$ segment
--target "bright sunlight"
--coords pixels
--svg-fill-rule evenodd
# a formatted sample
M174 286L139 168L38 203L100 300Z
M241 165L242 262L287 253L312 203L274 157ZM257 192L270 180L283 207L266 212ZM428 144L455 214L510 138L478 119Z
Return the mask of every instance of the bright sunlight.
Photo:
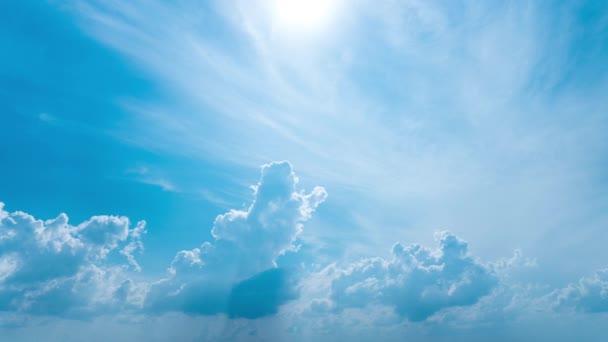
M275 5L274 10L276 19L281 28L292 31L308 32L315 31L320 31L327 25L337 9L337 5L336 0L275 0Z

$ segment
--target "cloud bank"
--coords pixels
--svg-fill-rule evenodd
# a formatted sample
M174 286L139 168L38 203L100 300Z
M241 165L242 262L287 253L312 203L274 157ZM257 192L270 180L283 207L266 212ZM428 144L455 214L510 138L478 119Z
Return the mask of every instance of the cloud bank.
M608 269L604 269L597 272L592 277L583 277L576 284L572 284L557 293L558 297L558 308L574 308L577 310L588 313L604 313L608 312Z
M45 221L39 220L28 214L20 211L9 213L3 210L4 204L0 202L0 310L25 313L73 316L94 314L106 310L136 303L137 299L124 292L124 286L130 282L125 272L130 268L138 270L139 266L135 260L134 253L143 248L140 238L145 231L145 221L140 221L132 228L128 218L115 216L95 216L76 226L70 225L67 214L61 214L54 219Z
M142 221L132 225L128 218L116 216L95 216L77 225L70 225L66 214L44 221L20 211L8 213L0 202L0 313L0 326L7 313L24 317L50 316L60 320L118 316L141 321L162 320L169 316L174 323L191 316L225 323L227 330L214 332L222 336L242 336L241 328L246 327L248 336L280 336L304 339L343 334L373 336L376 329L396 338L407 328L412 335L428 336L424 329L448 322L464 323L464 317L475 323L494 324L533 309L550 316L568 309L581 314L594 313L600 315L608 311L608 273L604 270L562 289L550 289L518 281L519 269L534 271L539 266L516 249L513 257L485 263L471 256L467 242L449 231L435 233L437 248L397 243L392 247L390 258L368 257L356 262L316 264L314 259L300 264L297 258L280 258L289 253L298 253L298 240L304 226L328 195L323 187L315 187L309 192L300 189L298 179L289 162L275 162L262 166L260 180L255 186L252 202L245 209L233 209L217 216L210 230L213 239L195 248L177 252L164 277L143 279L135 274L142 270L135 257L144 247L142 239L146 231L146 223ZM277 335L266 324L274 325L289 322ZM546 304L554 298L558 305Z
M342 310L346 308L364 308L373 304L379 304L391 307L400 316L411 321L423 321L445 308L475 304L482 297L489 294L498 281L491 269L476 261L469 255L467 243L450 232L445 231L435 234L440 248L433 250L416 244L407 246L397 243L392 247L392 258L388 260L376 257L362 260L340 271L338 277L332 281L330 299L335 310Z

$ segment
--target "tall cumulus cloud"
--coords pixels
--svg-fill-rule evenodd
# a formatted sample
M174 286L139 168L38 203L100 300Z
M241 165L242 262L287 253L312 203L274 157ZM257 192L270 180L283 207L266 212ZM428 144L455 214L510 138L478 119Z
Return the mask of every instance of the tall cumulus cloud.
M294 243L303 228L303 223L309 219L319 204L325 200L327 193L323 187L315 187L309 194L298 189L298 180L289 162L276 162L262 166L260 182L254 187L254 198L247 210L232 210L217 217L211 230L214 242L205 242L198 248L178 252L168 270L168 277L152 285L145 302L145 309L154 312L179 311L194 314L210 315L224 312L232 317L254 318L276 313L281 304L297 297L296 282L292 268L277 268L277 258L290 251L296 251Z

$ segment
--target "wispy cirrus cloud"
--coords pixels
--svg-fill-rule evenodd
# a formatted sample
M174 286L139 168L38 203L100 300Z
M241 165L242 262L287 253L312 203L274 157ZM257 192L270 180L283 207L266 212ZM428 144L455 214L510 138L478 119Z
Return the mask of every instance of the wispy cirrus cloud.
M141 165L135 168L127 170L127 174L135 175L136 181L143 183L160 187L163 191L179 191L176 187L172 182L165 178L161 176L153 174L148 167Z
M99 340L252 340L489 340L606 340L606 307L605 244L607 236L606 118L608 7L600 1L545 3L333 0L292 2L314 17L331 4L316 27L293 26L284 9L274 1L114 1L83 0L71 3L0 3L5 19L0 41L11 47L2 56L0 103L6 124L0 135L4 145L1 191L6 200L39 216L68 209L82 223L75 225L63 214L45 221L25 213L0 210L0 329L7 340L82 340L82 335ZM125 216L88 216L99 211L148 218L150 233L145 222L134 224ZM266 162L287 159L299 167L300 180L288 162ZM251 171L263 164L261 175Z
M606 145L601 137L606 125L602 115L603 98L593 95L606 87L606 73L600 70L584 92L572 91L584 81L571 72L574 64L591 73L594 66L581 64L581 57L567 52L580 47L586 57L596 60L607 51L585 49L576 45L584 37L596 37L603 30L600 18L581 27L586 5L567 4L550 10L542 4L490 4L470 3L454 6L439 3L387 2L379 5L364 1L344 3L327 33L312 37L288 36L273 21L267 2L212 2L201 6L186 2L173 7L156 1L145 5L84 1L74 8L78 20L89 35L125 55L164 89L167 98L150 101L131 99L123 102L129 113L116 135L129 142L169 154L187 155L196 159L215 160L251 168L269 160L288 159L300 166L301 173L332 188L335 197L351 201L345 207L359 231L369 232L373 227L358 223L357 211L371 203L382 203L372 221L385 220L386 235L367 234L377 240L366 244L377 252L404 226L419 227L409 233L414 239L426 239L424 232L435 227L456 224L473 242L483 241L494 258L516 247L539 248L544 237L559 236L565 240L565 222L589 214L603 221L602 215L576 203L601 201L594 186L605 158L599 153ZM392 214L404 206L409 208L408 218ZM533 239L526 239L530 222L537 227ZM588 229L596 233L601 225L592 224ZM507 249L502 240L513 241Z

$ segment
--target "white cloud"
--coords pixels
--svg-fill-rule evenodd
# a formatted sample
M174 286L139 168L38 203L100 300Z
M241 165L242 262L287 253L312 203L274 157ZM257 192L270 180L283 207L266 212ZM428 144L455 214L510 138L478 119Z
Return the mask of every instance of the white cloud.
M579 280L578 283L569 285L567 288L557 292L558 304L558 308L573 308L580 311L590 313L608 313L608 269L597 271L592 277L584 277Z
M204 243L198 248L178 251L164 279L150 283L137 283L130 279L128 269L141 270L134 254L143 250L142 236L146 233L144 221L132 226L126 217L95 216L77 225L70 225L66 214L46 222L22 212L7 213L0 202L0 311L12 312L22 316L1 315L0 324L28 324L18 317L50 316L73 317L97 316L97 322L106 320L105 313L120 316L125 322L104 322L108 326L136 326L134 322L141 319L161 321L174 314L193 322L222 322L225 327L214 332L218 336L270 338L274 336L297 340L331 340L338 336L373 337L381 333L390 340L398 340L404 336L421 339L455 333L482 337L481 326L489 326L509 337L508 324L525 326L526 312L535 312L530 317L545 322L552 314L550 303L550 288L522 282L529 270L537 270L537 263L516 250L513 256L493 263L483 263L470 256L468 243L447 231L436 233L437 249L417 245L394 244L391 258L371 257L345 266L309 263L313 269L305 269L297 262L280 259L282 255L299 250L296 244L305 223L328 195L322 186L305 193L299 186L299 181L288 162L277 162L262 166L260 182L254 187L254 199L246 209L229 211L217 217L211 230L214 241ZM573 307L584 312L604 312L608 310L606 272L602 271L567 288L553 293L558 295L560 307ZM194 323L183 336L204 336ZM135 336L149 336L147 330L139 327ZM184 316L214 316L203 321ZM176 329L170 325L164 329Z
M424 321L444 308L473 305L482 297L489 294L499 281L490 268L474 260L468 253L468 244L449 232L440 232L435 235L440 247L435 251L419 245L404 246L398 243L393 246L392 259L388 260L380 257L364 259L340 271L338 276L332 282L330 299L334 309L339 311L348 308L365 308L371 305L385 305L393 308L397 314L411 321Z
M256 317L275 313L282 303L297 296L292 270L283 265L279 268L276 262L281 255L298 249L294 244L304 224L327 195L323 187L315 187L309 194L298 189L298 180L289 162L278 162L262 166L260 182L254 187L254 200L246 210L232 210L217 217L211 232L216 241L203 243L201 247L178 252L170 266L167 278L151 283L135 283L129 277L129 270L142 270L134 255L144 249L142 238L146 231L145 221L141 221L132 227L128 218L116 216L94 216L78 225L70 225L66 214L61 214L55 219L43 221L23 212L10 213L3 210L4 204L0 202L0 311L12 311L27 314L72 316L88 314L95 315L127 309L138 310L145 304L146 312L177 311L200 314L227 313L231 316Z
M129 229L130 223L126 217L108 216L96 216L76 226L69 225L67 214L61 214L55 219L43 221L21 211L10 213L3 210L4 205L0 202L0 310L6 310L26 313L68 315L91 313L118 304L114 296L116 291L127 278L125 270L129 266L121 262L109 262L109 256L121 246L126 245L124 250L129 262L137 268L137 264L132 254L140 245L139 237L145 230L145 222L139 222L135 228Z
M263 165L259 183L255 187L255 198L247 210L232 210L217 217L211 232L215 239L215 243L205 242L198 248L178 252L169 269L169 277L152 285L145 304L151 311L182 311L200 314L211 314L226 312L231 315L255 316L273 313L282 302L295 297L290 270L277 268L276 259L285 253L296 249L294 243L301 232L304 222L308 220L319 204L328 196L322 187L315 187L309 194L297 189L298 179L287 161ZM252 305L260 309L251 311Z
M127 174L133 175L138 182L145 184L156 186L160 188L164 191L178 192L179 191L173 182L160 175L156 173L151 171L148 167L140 165L134 168L127 170Z

